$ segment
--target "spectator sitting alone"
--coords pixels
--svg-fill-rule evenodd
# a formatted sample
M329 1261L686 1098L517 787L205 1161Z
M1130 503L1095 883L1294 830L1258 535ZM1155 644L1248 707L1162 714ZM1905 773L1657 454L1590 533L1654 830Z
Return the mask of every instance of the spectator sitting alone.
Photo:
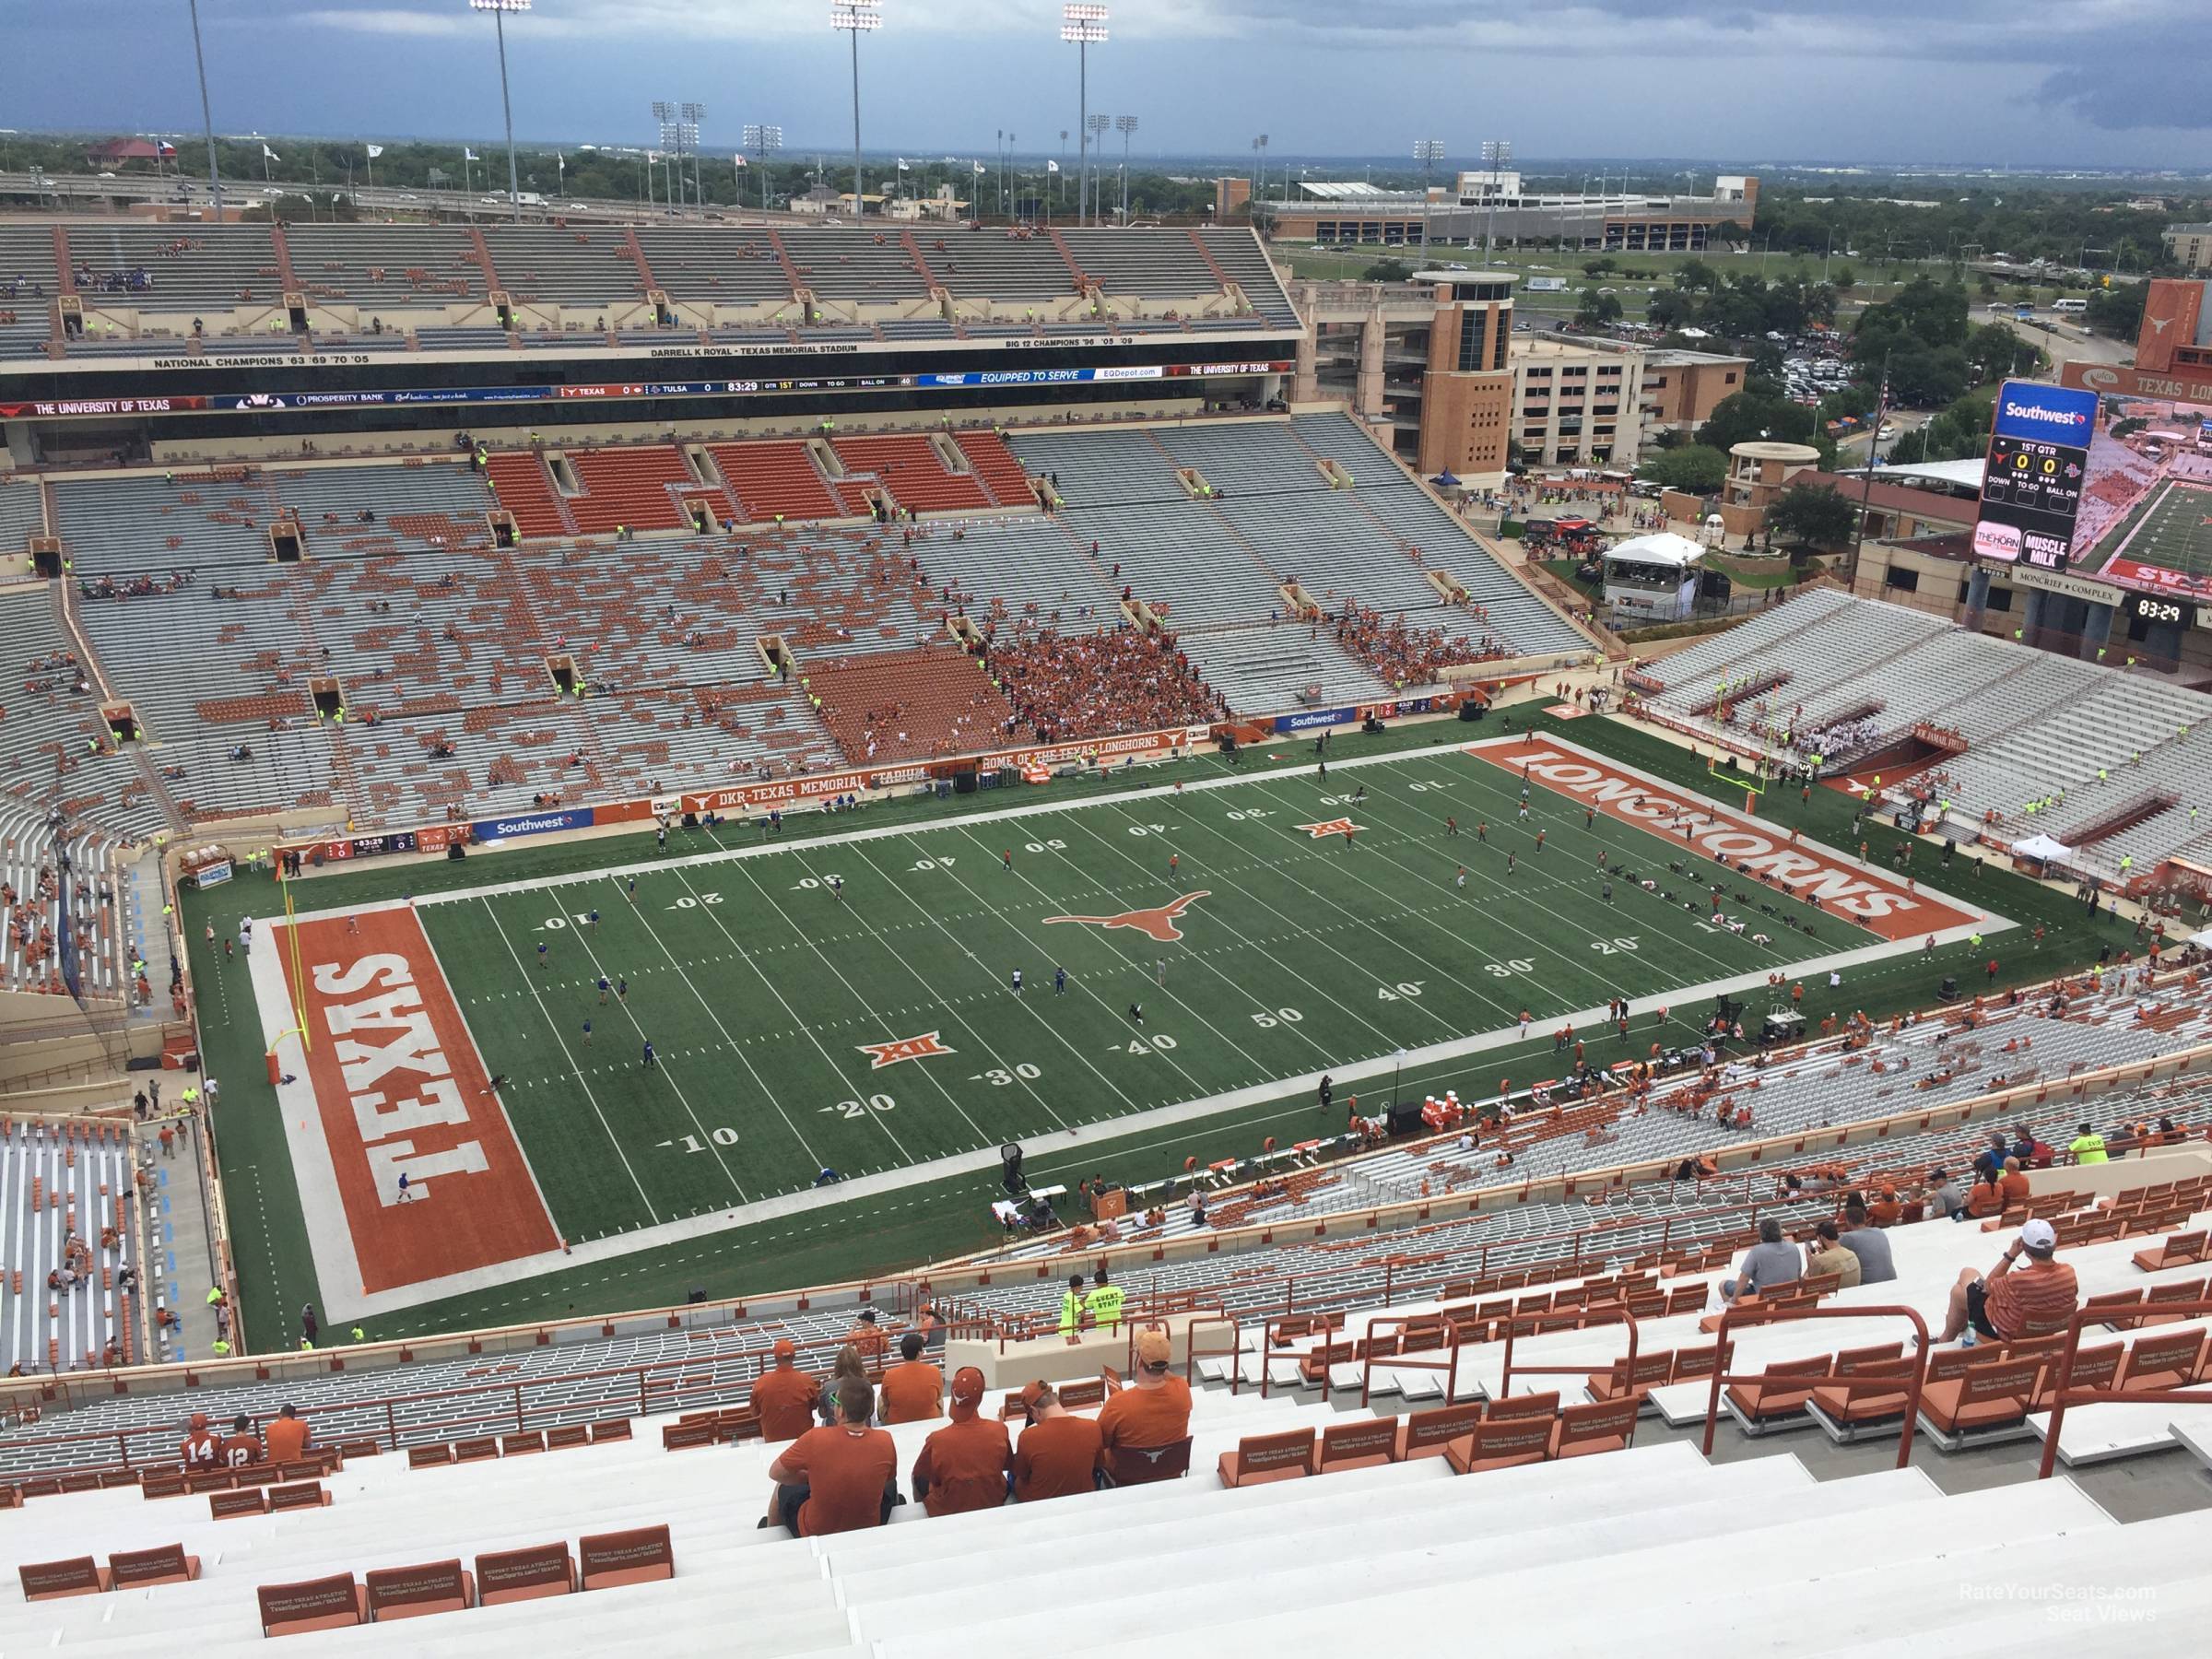
M1030 1419L1015 1452L1013 1472L1016 1500L1029 1502L1092 1492L1104 1444L1097 1419L1069 1413L1051 1385L1036 1381L1023 1390L1021 1400Z
M886 1426L935 1418L940 1414L944 1380L941 1369L920 1359L927 1340L920 1332L909 1332L900 1338L901 1363L888 1369L880 1382L882 1415Z
M947 1425L928 1436L911 1471L914 1494L932 1518L999 1506L1006 1500L1014 1451L1004 1421L979 1415L985 1386L982 1371L974 1367L963 1367L954 1374Z
M1946 1342L1962 1338L1971 1346L1977 1335L2008 1342L2061 1330L2078 1304L2078 1283L2073 1267L2055 1260L2055 1231L2048 1221L2034 1218L2024 1224L2018 1237L1986 1276L1964 1269L1951 1289L1945 1327L1937 1340ZM2022 1253L2028 1257L2029 1265L2015 1269Z
M1897 1277L1889 1241L1878 1227L1872 1225L1869 1208L1855 1198L1846 1204L1839 1243L1858 1259L1861 1284L1889 1282Z
M771 1443L794 1441L811 1427L821 1386L814 1377L795 1368L795 1345L788 1338L778 1338L773 1348L774 1366L753 1385L752 1402L759 1414L762 1437Z
M1746 1294L1764 1290L1799 1279L1803 1271L1802 1254L1797 1246L1783 1241L1780 1220L1771 1217L1759 1221L1759 1242L1747 1251L1736 1276L1723 1281L1719 1290L1724 1301L1732 1301Z
M296 1406L288 1403L282 1407L278 1416L268 1424L265 1436L269 1461L279 1465L298 1461L305 1451L310 1436L310 1426L299 1418Z
M840 1382L837 1393L838 1424L809 1430L779 1453L768 1471L774 1485L769 1512L759 1525L782 1524L796 1537L812 1537L886 1524L892 1508L902 1501L896 1488L896 1448L890 1434L870 1426L872 1391L863 1379L847 1377Z

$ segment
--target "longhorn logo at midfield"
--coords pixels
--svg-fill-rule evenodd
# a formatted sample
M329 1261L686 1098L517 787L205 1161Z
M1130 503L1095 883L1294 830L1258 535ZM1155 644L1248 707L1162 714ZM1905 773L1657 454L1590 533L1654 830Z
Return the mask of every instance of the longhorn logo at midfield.
M1044 924L1065 923L1088 924L1106 929L1128 928L1139 931L1159 943L1176 942L1183 936L1175 923L1188 906L1210 895L1210 890L1200 890L1186 894L1161 907L1128 911L1111 916L1060 915L1043 918Z

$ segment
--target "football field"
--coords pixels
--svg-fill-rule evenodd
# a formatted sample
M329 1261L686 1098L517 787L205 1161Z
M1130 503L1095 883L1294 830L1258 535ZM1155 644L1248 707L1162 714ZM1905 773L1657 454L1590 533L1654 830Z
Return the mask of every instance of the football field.
M1259 1150L1260 1129L1235 1134L1236 1113L1269 1101L1284 1142L1341 1129L1349 1095L1380 1111L1398 1056L1474 1055L1573 1020L1594 1060L1607 1065L1692 1038L1722 985L1765 1011L1768 978L1861 965L1988 924L1972 906L1934 895L1547 736L1376 757L1330 768L1267 763L1181 789L1119 784L996 814L782 842L754 826L709 832L705 850L552 877L493 884L271 923L253 976L267 1029L305 1022L312 1043L283 1042L285 1120L327 1312L374 1313L840 1197L820 1175L880 1183L995 1163L1003 1143L1051 1154L1096 1127L1221 1122L1218 1156ZM1334 1073L1337 1105L1282 1117L1282 1096ZM1597 1029L1612 997L1631 999L1630 1035ZM1475 1066L1462 1091L1488 1094L1495 1073Z
M2145 580L2137 567L2179 572L2199 589L2212 588L2212 488L2171 477L2158 485L2148 500L2109 538L2112 553L2092 565L2101 565L2105 574L2127 580Z

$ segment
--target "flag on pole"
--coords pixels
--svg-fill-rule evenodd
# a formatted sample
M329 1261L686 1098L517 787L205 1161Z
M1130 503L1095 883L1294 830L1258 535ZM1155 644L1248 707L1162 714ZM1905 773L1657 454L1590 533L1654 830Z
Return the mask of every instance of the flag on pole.
M175 146L166 141L157 141L156 145L157 154L159 159L173 159L178 153Z
M734 156L734 165L736 170L745 170L748 164L745 157L740 153Z
M978 160L971 164L974 174L980 176L984 175L987 171L984 165Z
M381 157L384 152L384 147L370 143L366 147L368 157L371 159Z
M909 162L904 157L897 158L897 171L909 171Z
M277 155L264 142L262 146L262 150L265 160L273 161L280 160L281 157Z
M471 161L481 160L480 157L471 148L465 147L465 160Z
M1047 164L1048 173L1057 174L1062 171L1060 165L1056 159L1048 159Z

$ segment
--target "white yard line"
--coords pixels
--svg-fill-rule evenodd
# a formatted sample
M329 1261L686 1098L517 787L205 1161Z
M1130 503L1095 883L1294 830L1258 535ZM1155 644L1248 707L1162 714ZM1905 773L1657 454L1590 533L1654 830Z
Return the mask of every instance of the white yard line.
M816 1170L823 1167L810 1144L744 1052L742 1041L731 1031L670 949L665 941L640 912L639 919L645 930L704 1011L771 1105L774 1107Z
M506 1124L510 1141L521 1158L551 1231L559 1236L560 1229L532 1164L523 1137L517 1131L499 1091L490 1091L496 1106ZM456 1011L461 1011L460 1000L452 979L446 972L426 928L420 929L426 945L447 989L448 997ZM488 1079L493 1075L482 1053L471 1024L464 1012L460 1022L479 1071Z
M869 935L928 994L943 1019L964 1030L974 1041L976 1049L1008 1076L1018 1080L1022 1090L1064 1130L1067 1122L1029 1079L1021 1077L983 1038L981 1030L949 1004L938 998L927 977L901 954L848 899L841 900L860 920ZM939 935L952 944L982 972L987 986L995 987L994 978L954 932L938 923L903 884L863 853L858 853L869 868L931 923ZM802 866L812 876L815 870L802 859Z
M639 1194L656 1224L662 1218L629 1161L558 1025L549 1013L531 974L502 924L496 910L487 900L484 905L524 983L531 986L531 996L568 1065L574 1080L581 1088Z
M745 875L794 937L804 942L818 960L834 975L859 1008L876 1024L885 1041L896 1040L897 1032L885 1022L870 1000L857 988L808 931L796 921L756 877L747 870ZM977 1136L978 1147L992 1144L994 1137L986 1134L930 1067L918 1068L925 1079ZM903 1157L909 1156L880 1113L873 1112L869 1114L881 1124Z
M813 1045L839 1081L840 1087L852 1090L852 1098L865 1101L868 1091L848 1076L844 1065L833 1055L806 1019L794 1009L770 975L743 947L712 906L701 904L700 908L786 1013ZM907 1156L904 1147L879 1112L868 1112L903 1159ZM679 863L672 871L695 900L699 893ZM758 891L766 892L749 872L743 872ZM818 1170L830 1166L818 1164Z
M692 1122L701 1143L710 1148L718 1167L741 1202L746 1201L747 1194L724 1157L709 1128L702 1121L670 1067L670 1060L656 1053L654 1069L674 1093L688 1118ZM590 941L595 935L596 929L588 927L569 930L581 942L592 962L594 975L603 980L610 977L594 947ZM641 1044L650 1040L630 1006L628 996L617 997L617 1006L632 1026ZM639 921L651 933L650 926L640 914Z

